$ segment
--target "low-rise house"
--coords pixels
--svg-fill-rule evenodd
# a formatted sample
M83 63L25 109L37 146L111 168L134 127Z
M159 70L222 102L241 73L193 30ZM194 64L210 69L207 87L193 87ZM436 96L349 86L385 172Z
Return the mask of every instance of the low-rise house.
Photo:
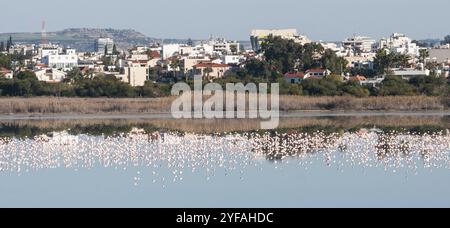
M157 66L160 62L161 60L162 62L162 57L159 51L151 51L149 57L150 58L149 63L148 62L149 67L153 67Z
M365 76L356 75L358 76L349 77L348 79L349 81L353 81L357 82L361 85L363 85L364 82L368 80L367 79Z
M200 75L206 78L210 79L214 79L223 78L230 72L231 68L231 66L225 64L205 63L200 63L194 66L194 75Z
M307 78L305 74L303 73L286 73L284 76L285 80L289 83L294 84L298 84L302 82L303 80Z
M429 76L430 74L430 70L427 69L421 70L410 68L395 68L397 69L392 69L392 71L393 75L400 76L404 79L410 79L411 77L420 76Z
M327 69L322 69L319 68L315 69L311 69L306 71L306 75L309 77L320 77L320 78L328 76L331 74L331 71Z
M208 57L204 56L185 56L187 57L182 57L181 59L183 66L184 73L187 73L193 70L195 65L205 62L209 62L212 60Z
M371 71L374 67L374 63L373 63L375 55L373 56L358 56L344 57L346 61L347 59L348 64L347 67L358 69L371 69Z
M56 69L52 69L46 68L48 69L42 69L35 71L34 72L36 76L39 81L43 81L49 83L59 83L63 81L66 77L68 75L64 72Z
M370 78L366 80L362 81L360 81L360 84L364 86L376 87L383 82L385 78L383 77L378 77L376 78Z

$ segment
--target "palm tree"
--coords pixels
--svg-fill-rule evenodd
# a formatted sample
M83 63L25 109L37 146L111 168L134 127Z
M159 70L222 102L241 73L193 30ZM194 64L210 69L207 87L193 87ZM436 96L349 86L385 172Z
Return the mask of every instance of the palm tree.
M180 68L181 64L179 59L177 58L173 60L172 60L170 64L170 66L173 70L174 74L174 78L178 77L177 76L177 70Z
M207 79L208 80L210 80L210 73L214 72L213 71L212 67L208 67L204 69L203 72Z
M429 50L427 49L420 49L419 52L419 56L420 56L419 58L420 62L425 63L426 58L430 57L429 56Z

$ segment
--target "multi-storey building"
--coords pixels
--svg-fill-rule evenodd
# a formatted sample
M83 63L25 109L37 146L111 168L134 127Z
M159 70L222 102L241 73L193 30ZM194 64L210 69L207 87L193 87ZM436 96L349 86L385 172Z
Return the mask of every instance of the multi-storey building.
M106 50L107 48L107 52L106 54L113 54L114 40L110 38L100 38L96 40L95 45L95 51L99 54L105 54L105 48Z
M312 42L307 37L302 35L298 35L296 29L292 29L272 30L261 30L257 29L251 31L250 39L253 51L259 51L261 48L261 43L269 37L269 36L280 37L284 39L294 40L297 44L298 43L304 44Z
M371 37L359 36L354 36L350 38L348 38L342 42L342 46L347 54L347 56L360 56L364 54L365 53L373 53L375 49L375 47L376 41L370 38Z

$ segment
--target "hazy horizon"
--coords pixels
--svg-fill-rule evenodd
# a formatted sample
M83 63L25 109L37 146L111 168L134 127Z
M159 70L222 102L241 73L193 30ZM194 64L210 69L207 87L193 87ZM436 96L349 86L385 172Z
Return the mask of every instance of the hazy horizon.
M47 25L46 30L50 32L62 30L68 28L99 28L132 29L154 38L197 39L205 39L211 36L239 40L247 40L252 29L296 28L300 34L306 35L313 40L339 41L354 34L370 36L375 39L386 37L395 32L403 33L414 39L441 39L450 32L445 30L448 22L444 19L450 7L450 1L442 0L430 0L426 2L415 0L396 0L395 2L387 0L372 1L350 0L335 1L331 0L301 1L289 0L267 1L247 0L243 2L236 0L221 1L213 0L194 0L188 1L174 0L169 2L161 0L148 1L130 0L125 3L116 0L106 1L97 1L79 0L76 5L68 7L66 2L62 1L43 0L39 1L19 0L20 1L2 3L4 10L0 16L0 33L35 32L40 32L41 23L44 19ZM15 23L4 23L13 19Z

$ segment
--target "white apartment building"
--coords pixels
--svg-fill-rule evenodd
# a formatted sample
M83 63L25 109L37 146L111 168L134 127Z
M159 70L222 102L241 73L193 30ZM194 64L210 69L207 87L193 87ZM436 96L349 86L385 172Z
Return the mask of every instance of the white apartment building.
M63 52L63 48L57 45L53 45L49 44L50 45L41 45L38 50L38 55L39 53L40 58L43 58L49 55L57 55Z
M78 66L78 55L77 55L75 50L69 48L64 50L64 52L60 53L50 52L43 57L42 62L50 68L57 69L61 69L65 71L73 69L73 68Z
M376 41L370 38L371 37L359 36L354 36L350 38L348 38L342 42L342 46L347 56L361 56L366 53L373 53L376 47L375 48Z
M223 64L232 65L237 65L245 61L247 59L244 56L240 55L223 55L221 59Z
M380 49L387 49L392 52L396 53L409 55L412 56L419 56L419 50L420 48L414 43L412 43L412 39L403 34L395 33L393 34L392 34L390 38L386 39L381 39L380 44Z
M261 48L261 43L270 36L279 37L286 39L293 40L297 43L303 44L310 43L311 43L311 40L307 38L308 37L302 35L298 35L297 31L296 29L292 29L270 30L264 30L256 29L251 31L250 39L253 51L259 51Z
M236 41L228 41L222 38L218 38L220 39L210 40L208 44L212 46L212 49L213 53L208 53L211 54L236 54L240 52L240 44Z
M173 56L174 54L179 52L181 44L164 44L162 48L162 56L163 60L165 60Z

